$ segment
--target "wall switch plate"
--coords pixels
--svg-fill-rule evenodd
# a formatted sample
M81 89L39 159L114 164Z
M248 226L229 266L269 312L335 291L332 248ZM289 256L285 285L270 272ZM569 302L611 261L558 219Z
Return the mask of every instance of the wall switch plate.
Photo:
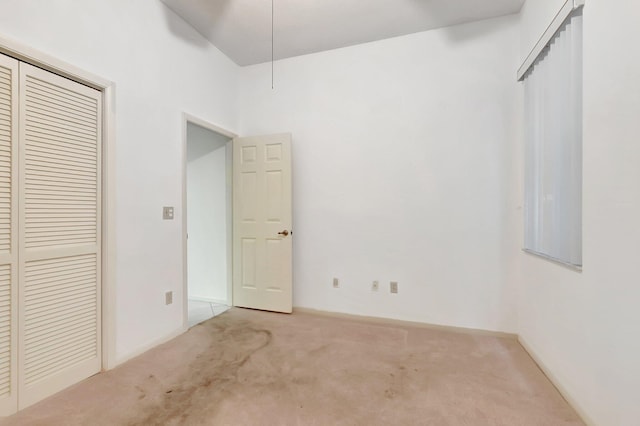
M378 291L379 289L379 282L377 281L373 281L372 286L372 291Z
M171 291L169 291L165 293L165 304L168 305L172 304L173 300L173 292Z
M390 292L396 294L398 293L398 283L396 282L390 282Z
M334 278L333 281L333 288L339 288L339 282L338 278Z
M173 220L174 218L174 208L172 207L163 207L163 220Z

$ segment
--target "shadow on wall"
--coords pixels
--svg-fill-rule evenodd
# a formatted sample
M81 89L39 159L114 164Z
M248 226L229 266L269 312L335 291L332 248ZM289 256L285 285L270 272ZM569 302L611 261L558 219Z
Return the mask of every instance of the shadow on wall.
M196 47L207 48L211 46L210 42L206 39L212 34L202 34L183 19L180 13L181 2L185 0L160 0L164 7L165 18L169 31L180 39ZM207 13L200 16L199 19L204 20L209 20L210 33L214 32L217 26L217 21L224 16L224 11L231 0L214 0L214 6L202 7L201 10L206 10L211 9L215 11L211 15ZM194 1L198 4L199 0Z
M492 25L471 25L460 28L459 24L468 23L501 15L506 10L512 10L515 14L521 7L525 0L504 0L486 3L479 7L476 0L398 0L412 7L399 7L384 20L378 23L378 34L386 34L385 39L423 31L428 27L442 30L443 34L453 43L462 43L503 29ZM172 34L194 46L203 48L210 45L208 41L214 39L218 36L223 39L230 28L225 20L230 12L233 0L159 0L164 6L164 12L168 28ZM292 54L285 57L308 53L301 44L307 39L317 42L317 31L331 31L331 28L324 28L311 18L308 22L297 22L295 26L308 27L304 29L300 28L292 34L301 35L300 39L292 39L290 28L283 29L284 33L279 37L280 28L276 28L276 37L288 47L284 49ZM343 46L350 46L373 40L364 40L359 37L357 30ZM362 13L352 24L357 27L361 24L365 25L372 18L366 13ZM406 22L408 15L420 16L420 20L411 19L412 24L402 30L395 23ZM330 37L330 41L323 44L330 50L339 46L334 44L335 40ZM368 11L373 17L378 16L375 12L376 7L374 3ZM511 9L504 9L505 2L511 5ZM276 51L276 60L283 59ZM270 59L265 56L259 63ZM311 5L301 7L311 10ZM188 18L189 23L185 20L183 16ZM297 5L298 13L301 6Z
M187 139L188 143L187 158L187 162L191 162L215 150L225 146L230 139L230 138L210 130L197 125L191 122L187 122Z
M494 33L504 31L505 27L513 25L512 21L499 21L495 22L490 25L485 25L483 20L469 23L466 25L458 25L444 28L441 30L452 43L463 43L469 40L476 40Z
M492 19L508 15L499 15L492 9L491 4L485 7L484 18L472 15L475 1L463 0L456 0L444 2L438 1L410 0L415 3L416 11L424 15L425 19L440 22L448 22L448 25L440 28L450 41L457 43L463 42L496 32L502 31L502 26L509 24L503 22L499 25L482 25L480 21L486 19ZM517 14L526 0L515 0L519 5ZM481 24L479 25L461 25L475 22ZM496 2L495 6L500 6L500 2Z

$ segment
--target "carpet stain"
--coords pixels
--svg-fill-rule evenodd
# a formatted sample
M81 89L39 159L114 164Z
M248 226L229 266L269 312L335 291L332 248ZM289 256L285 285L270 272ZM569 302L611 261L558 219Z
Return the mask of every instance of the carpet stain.
M142 400L142 399L146 398L146 393L144 389L137 385L136 384L135 389L139 392L138 399L138 400Z
M165 344L110 371L93 377L10 418L0 420L0 426L18 426L229 425L323 425L376 426L380 425L567 426L584 425L517 342L507 338L481 337L410 327L370 324L301 314L285 315L238 309L231 309Z
M186 372L166 386L160 398L156 398L156 403L146 405L139 416L129 422L129 426L146 425L164 425L185 424L191 417L202 419L204 414L214 415L217 407L232 392L232 388L238 384L238 371L249 362L254 354L271 344L273 337L271 331L254 327L252 323L244 322L229 325L219 321L215 323L204 323L201 327L207 327L209 343L205 351L206 357L200 354L190 363ZM155 389L138 388L143 398Z

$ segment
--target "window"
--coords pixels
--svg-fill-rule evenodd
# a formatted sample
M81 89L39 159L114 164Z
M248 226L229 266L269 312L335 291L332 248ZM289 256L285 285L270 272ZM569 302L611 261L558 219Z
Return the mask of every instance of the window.
M561 25L524 75L525 99L525 250L579 268L582 264L582 65L582 8L573 11Z

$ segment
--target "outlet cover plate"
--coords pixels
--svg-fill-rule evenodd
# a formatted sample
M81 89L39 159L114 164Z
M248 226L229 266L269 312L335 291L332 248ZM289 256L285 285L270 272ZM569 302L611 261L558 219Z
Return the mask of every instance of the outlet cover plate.
M379 282L377 281L373 281L372 286L372 291L378 291L379 289Z
M173 220L174 218L174 207L163 207L163 220Z
M333 288L339 288L339 282L338 278L333 278Z
M171 291L169 291L165 293L165 304L168 305L172 304L173 302L173 292Z
M390 282L390 292L394 294L397 294L398 292L398 284L399 283L391 281L393 282Z

